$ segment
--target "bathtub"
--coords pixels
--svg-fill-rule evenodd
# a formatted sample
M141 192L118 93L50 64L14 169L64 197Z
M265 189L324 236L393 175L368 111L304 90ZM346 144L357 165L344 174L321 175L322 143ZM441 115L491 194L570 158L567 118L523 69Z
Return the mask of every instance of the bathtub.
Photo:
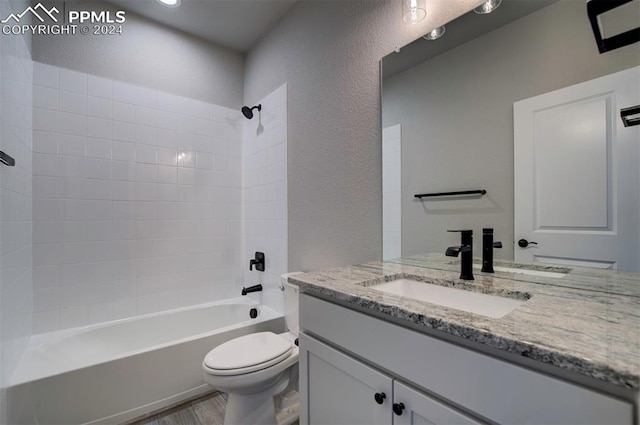
M204 393L211 390L202 379L201 363L206 353L219 344L245 334L262 331L282 332L286 329L282 315L264 306L257 306L245 297L222 302L149 315L91 326L36 335L32 339L12 378L7 394L9 405L9 422L19 424L117 424ZM253 306L259 309L258 317L252 320L248 313Z

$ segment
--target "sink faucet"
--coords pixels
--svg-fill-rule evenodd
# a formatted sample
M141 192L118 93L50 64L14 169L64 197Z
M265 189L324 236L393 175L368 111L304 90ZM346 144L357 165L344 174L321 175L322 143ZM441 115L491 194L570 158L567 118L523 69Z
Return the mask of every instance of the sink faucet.
M481 271L488 273L494 273L493 264L493 248L502 248L502 243L499 241L493 242L493 228L483 228L483 252L482 267Z
M460 279L467 280L474 280L473 273L473 230L448 230L448 232L461 232L461 245L459 246L448 247L445 253L446 256L457 257L462 252L461 263L461 270Z

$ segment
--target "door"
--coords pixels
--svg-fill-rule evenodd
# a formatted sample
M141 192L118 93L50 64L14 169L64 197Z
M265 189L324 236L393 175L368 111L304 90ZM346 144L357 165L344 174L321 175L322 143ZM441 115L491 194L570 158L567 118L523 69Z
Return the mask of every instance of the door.
M424 394L413 389L398 381L394 381L394 425L478 425L480 423Z
M514 159L515 261L520 262L542 262L636 271L640 271L640 175L639 171L640 141L640 126L624 127L620 115L620 109L640 105L640 66L514 103ZM522 247L517 244L520 239L538 243Z
M300 334L300 385L301 405L300 424L341 425L388 425L392 423L392 379L372 368L306 335Z

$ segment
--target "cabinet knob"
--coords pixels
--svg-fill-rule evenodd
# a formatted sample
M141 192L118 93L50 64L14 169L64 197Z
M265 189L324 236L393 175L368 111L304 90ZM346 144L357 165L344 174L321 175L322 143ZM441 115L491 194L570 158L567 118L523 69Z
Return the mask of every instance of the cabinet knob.
M386 394L384 393L376 393L374 396L376 402L381 405L382 403L383 405L385 398L386 400Z
M393 410L395 414L399 416L402 415L404 408L405 410L405 405L402 403L394 403L393 406Z

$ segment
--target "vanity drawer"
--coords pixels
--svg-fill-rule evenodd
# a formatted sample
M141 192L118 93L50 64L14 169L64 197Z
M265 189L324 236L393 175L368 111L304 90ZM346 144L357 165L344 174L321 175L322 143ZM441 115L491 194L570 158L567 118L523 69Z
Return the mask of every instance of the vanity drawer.
M301 331L321 338L364 360L424 389L440 398L482 417L498 423L511 424L633 424L633 405L572 383L566 382L418 332L302 293L300 299L300 321Z

